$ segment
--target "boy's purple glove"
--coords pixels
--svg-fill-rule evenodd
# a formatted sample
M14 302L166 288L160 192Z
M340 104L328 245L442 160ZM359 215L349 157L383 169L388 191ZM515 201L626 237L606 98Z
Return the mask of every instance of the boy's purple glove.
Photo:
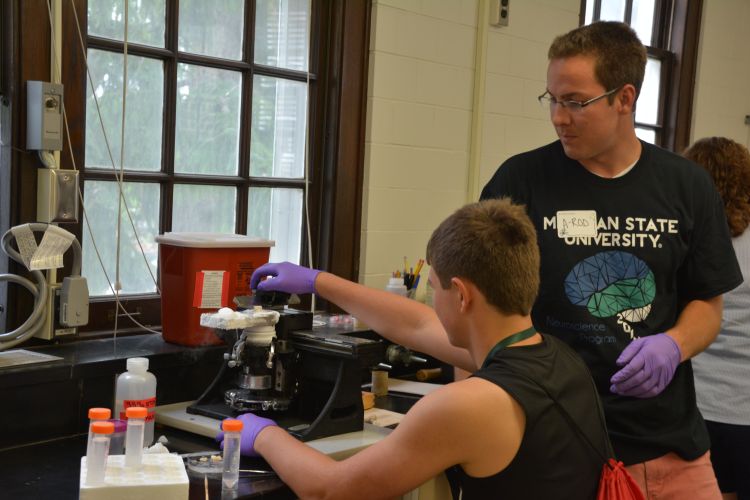
M625 366L612 376L610 390L614 393L624 396L647 398L655 396L662 392L671 381L681 358L681 353L675 341L667 334L662 333L635 339L624 349L616 362L618 366Z
M246 413L236 417L243 422L243 426L240 439L240 451L241 455L250 456L259 456L254 447L254 443L257 436L266 427L278 425L272 420L260 417L250 413ZM223 449L224 432L220 431L215 438L220 444L220 449Z
M269 291L279 291L294 294L298 294L315 293L315 280L317 276L321 271L314 269L304 267L288 262L280 263L268 263L255 270L250 281L250 286L251 290ZM274 277L263 281L260 280L268 275Z

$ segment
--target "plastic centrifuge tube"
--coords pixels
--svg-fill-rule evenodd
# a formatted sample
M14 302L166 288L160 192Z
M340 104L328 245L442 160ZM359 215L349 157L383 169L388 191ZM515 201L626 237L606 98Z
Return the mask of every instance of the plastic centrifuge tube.
M93 434L91 445L86 458L86 466L87 466L85 483L89 485L101 484L104 480L107 461L109 451L110 435L114 430L114 424L110 422L96 422L91 425Z
M224 432L223 449L222 482L222 488L228 490L236 489L238 485L240 456L240 439L243 422L235 419L225 419L222 424L222 428Z
M86 456L90 455L91 446L93 435L92 426L95 422L100 421L107 421L111 416L111 410L107 408L90 408L88 412L88 416L90 420L88 436Z
M126 409L127 425L125 447L125 466L137 467L141 465L143 452L143 445L145 425L145 419L147 415L147 409L144 407L131 407Z

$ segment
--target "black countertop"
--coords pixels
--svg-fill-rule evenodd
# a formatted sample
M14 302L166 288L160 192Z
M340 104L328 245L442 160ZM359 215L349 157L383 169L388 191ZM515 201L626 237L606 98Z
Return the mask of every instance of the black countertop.
M113 339L91 340L59 345L24 347L31 351L58 356L59 360L37 364L0 368L0 399L5 402L0 424L0 498L19 499L78 499L80 459L84 454L88 424L87 410L92 407L113 407L114 385L117 374L125 371L126 359L134 356L149 357L149 370L157 376L157 404L161 405L196 399L213 379L223 363L224 346L186 347L164 342L160 334L151 334ZM241 477L237 498L287 499L295 496L276 476L255 478ZM155 436L165 435L169 441L167 446L172 452L187 453L217 449L214 440L156 425ZM405 412L414 401L389 402L377 397L379 407ZM268 470L269 466L262 460L243 457L241 468ZM191 485L191 498L205 499L205 484ZM213 498L219 498L220 490L218 483L208 485Z
M0 368L0 397L7 403L0 419L0 498L19 499L77 499L79 494L80 459L85 453L88 423L87 412L90 407L113 407L114 384L117 374L125 371L126 359L132 357L147 357L150 361L149 370L157 376L157 400L160 405L197 398L214 377L222 363L226 346L189 347L166 343L158 333L114 339L93 340L46 346L22 347L27 350L60 357L53 361ZM280 499L295 498L289 489L276 475L255 478L241 477L237 494L227 498L257 498ZM218 450L216 443L211 439L156 425L155 436L167 436L170 451L181 453ZM242 468L269 470L269 466L262 460L242 457ZM199 484L191 484L191 498L205 499L205 485L202 479ZM209 483L210 498L220 498L220 485L214 480Z
M87 436L83 434L75 436L0 451L0 468L2 480L2 498L21 500L57 499L62 500L77 499L79 494L80 460L85 453ZM206 481L210 499L245 499L258 498L266 500L284 500L297 498L292 492L276 475L251 477L241 474L237 492L233 494L222 494L219 482L215 480L207 481L202 478L190 477L190 499L205 499ZM156 426L155 435L167 437L167 446L171 452L188 453L203 451L215 451L219 453L216 443L211 439L169 428ZM270 466L261 459L242 457L240 469L270 470Z
M166 343L158 333L116 339L89 340L66 344L23 348L30 351L56 356L61 359L47 362L0 368L0 400L4 402L4 411L0 416L0 451L36 442L54 440L81 434L88 431L88 409L94 407L114 408L115 381L118 374L126 371L126 359L132 357L148 357L150 370L157 378L157 404L161 405L196 399L213 379L223 363L224 346L189 347Z

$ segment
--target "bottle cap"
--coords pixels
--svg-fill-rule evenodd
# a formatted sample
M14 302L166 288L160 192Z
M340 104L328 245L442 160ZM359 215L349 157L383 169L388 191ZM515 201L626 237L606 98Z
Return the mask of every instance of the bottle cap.
M225 419L222 423L222 430L226 432L237 432L241 431L243 427L243 423L241 420L233 419Z
M128 358L126 362L126 366L128 371L139 372L144 372L148 370L149 364L149 358L137 357L135 358Z
M114 432L114 424L111 422L96 422L92 424L92 432L99 434L110 434Z
M114 427L114 431L115 433L122 432L126 432L127 420L115 419L108 420L113 423Z
M126 409L126 416L128 419L133 418L146 418L148 412L145 407L130 407Z
M111 418L111 410L107 408L90 408L88 412L88 419L105 420Z

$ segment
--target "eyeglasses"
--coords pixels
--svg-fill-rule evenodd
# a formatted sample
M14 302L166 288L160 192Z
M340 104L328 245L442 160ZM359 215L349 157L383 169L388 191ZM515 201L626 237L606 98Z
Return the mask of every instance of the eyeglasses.
M571 112L577 112L589 105L597 101L613 94L620 90L623 87L618 87L598 96L585 101L567 100L559 100L553 96L547 90L543 95L538 96L538 100L541 105L551 107L554 105L559 105Z

